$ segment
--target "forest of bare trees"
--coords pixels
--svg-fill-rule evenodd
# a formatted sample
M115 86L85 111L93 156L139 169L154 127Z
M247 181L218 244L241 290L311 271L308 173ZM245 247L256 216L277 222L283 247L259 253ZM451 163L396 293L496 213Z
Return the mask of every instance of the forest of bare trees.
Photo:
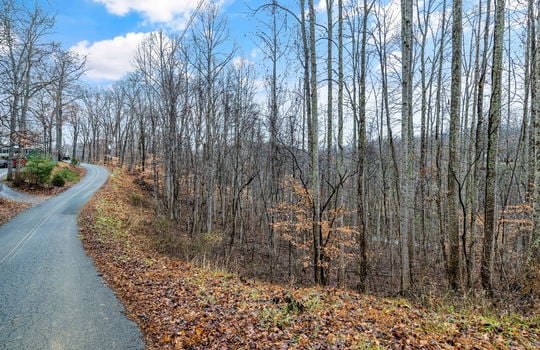
M374 293L403 293L453 290L460 293L476 290L492 295L515 291L524 297L540 290L540 110L540 3L533 1L479 0L475 3L458 0L394 1L372 0L326 0L318 4L311 0L261 0L248 11L254 20L251 41L257 45L258 58L245 58L237 38L230 36L228 19L213 2L202 2L185 31L154 31L139 45L129 74L107 88L84 85L85 59L49 40L55 18L38 7L24 8L14 1L2 0L0 19L0 143L12 159L25 147L38 147L55 158L67 155L85 162L122 166L137 175L156 203L156 230L165 250L192 261L209 261L231 270L271 280L295 284L336 285Z

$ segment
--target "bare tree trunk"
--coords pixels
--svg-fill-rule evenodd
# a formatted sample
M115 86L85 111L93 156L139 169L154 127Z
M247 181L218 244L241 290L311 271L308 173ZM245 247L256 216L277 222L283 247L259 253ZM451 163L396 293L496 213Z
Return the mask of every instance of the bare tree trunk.
M310 130L311 168L311 184L313 212L312 223L312 230L314 253L314 268L315 270L314 275L315 283L320 284L326 284L326 278L325 269L322 264L324 260L324 255L321 245L322 241L320 197L319 151L318 112L317 70L316 39L316 33L315 29L316 21L316 14L313 0L308 0L308 4L309 10L308 14L309 20L309 54L310 76L310 92L311 114L311 126Z
M540 97L540 13L537 8L536 27L536 32L532 34L536 37L536 43L534 55L534 63L535 71L533 84L533 88L535 92L535 97L532 102L533 106L534 136L534 157L533 161L534 167L533 226L528 253L529 262L527 268L527 282L529 291L533 293L537 296L540 294L539 272L540 262Z
M55 133L56 137L55 152L55 160L60 161L62 157L63 136L62 132L63 126L63 107L62 88L59 88L56 93L55 104L56 104L55 113ZM62 81L59 85L63 85Z
M450 286L454 291L458 291L460 287L460 270L459 229L457 206L457 200L459 187L458 180L459 173L458 150L458 143L460 119L461 95L461 66L462 44L462 5L461 0L454 0L452 12L453 17L452 32L452 73L450 111L449 144L449 151L447 189L448 213L449 251L448 278Z
M421 120L420 143L420 154L418 166L419 170L418 200L414 203L420 207L417 210L420 216L419 229L419 234L423 243L426 239L426 206L427 170L427 162L428 132L427 128L428 116L428 91L426 55L429 21L431 13L431 7L434 2L430 0L427 4L424 2L423 16L423 20L420 26L421 35L420 52L421 91ZM420 7L417 0L417 14L419 22L421 16Z
M333 168L333 163L332 159L333 155L333 47L334 43L333 32L333 10L334 0L326 0L327 16L327 55L326 59L327 79L327 119L326 142L327 150L326 160L328 176L329 181L332 181L331 169Z
M338 131L337 144L338 148L337 161L337 169L339 177L344 176L344 142L343 138L344 110L343 108L344 98L343 92L344 88L344 77L343 54L344 49L343 42L343 0L338 0L338 99L337 103ZM345 283L345 263L343 237L340 237L339 256L339 266L338 270L337 283L341 288ZM339 207L344 207L343 186L339 189L337 202ZM340 226L343 226L344 222L343 214L339 216L339 222Z
M413 77L412 70L413 48L413 18L412 13L413 5L412 0L401 0L401 7L402 68L402 105L401 114L402 118L401 123L401 157L402 167L400 179L400 222L401 268L401 292L407 292L411 287L411 265L409 248L413 234L412 221L412 211L414 199L412 194L413 190L412 186L413 166L412 160L414 153L413 145L410 141L410 136L412 133L412 103Z
M365 202L365 194L364 190L365 184L366 141L366 51L368 15L373 2L368 9L367 0L364 0L363 5L364 8L362 26L362 33L360 53L359 105L358 108L358 135L357 139L358 145L358 159L357 198L357 217L358 233L359 259L359 280L357 288L362 293L366 291L367 268L367 245L365 215L366 213Z
M474 155L475 163L473 169L473 179L474 187L472 191L471 216L471 241L469 251L474 254L477 239L477 232L476 223L477 217L481 215L479 203L484 182L481 171L483 164L482 160L485 152L485 138L484 97L484 90L487 73L487 66L490 28L491 0L487 0L485 14L485 22L481 49L482 53L481 61L477 66L475 74L477 75L476 88L476 104L475 108L476 118L476 129L474 149ZM483 5L479 3L479 9Z
M492 294L492 284L493 242L494 234L496 227L496 200L495 196L497 169L498 141L498 137L500 125L502 77L502 58L504 39L504 18L505 4L504 0L496 0L495 16L492 79L492 92L490 102L488 126L488 137L486 161L485 214L484 237L483 241L481 265L481 277L482 287L490 294Z

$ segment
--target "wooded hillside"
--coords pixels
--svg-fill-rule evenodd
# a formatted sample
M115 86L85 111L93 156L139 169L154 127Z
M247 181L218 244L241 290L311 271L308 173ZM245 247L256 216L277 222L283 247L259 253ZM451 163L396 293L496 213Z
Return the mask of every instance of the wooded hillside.
M214 2L201 2L185 30L150 32L138 48L130 75L106 88L84 87L79 84L86 60L48 41L48 34L54 30L54 17L39 7L3 0L0 15L0 143L9 149L9 159L24 154L24 148L39 148L57 158L67 155L88 162L119 165L135 172L157 204L155 225L162 225L168 253L199 263L211 262L228 270L295 285L328 285L384 294L475 293L496 298L510 298L523 305L531 305L539 289L540 233L540 10L534 1L480 0L474 3L442 0L413 1L343 0L327 0L316 5L313 0L253 2L248 12L258 23L249 39L259 44L257 60L239 51L228 31L228 19Z
M152 202L133 177L115 170L112 178L83 211L79 220L82 241L106 281L115 291L126 308L128 316L138 323L145 337L147 349L381 349L405 348L410 349L503 349L534 349L540 345L539 315L527 318L513 314L508 310L498 315L492 314L483 298L472 299L458 307L451 306L448 301L432 296L423 308L403 298L389 299L363 295L346 290L327 287L297 288L293 286L270 284L218 270L206 261L207 268L200 268L159 252L164 244L159 226L155 226Z

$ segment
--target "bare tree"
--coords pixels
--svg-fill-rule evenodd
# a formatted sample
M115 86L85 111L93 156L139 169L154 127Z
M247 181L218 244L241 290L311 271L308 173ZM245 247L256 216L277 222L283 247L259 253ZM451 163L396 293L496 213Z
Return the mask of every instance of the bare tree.
M3 103L7 104L9 127L9 159L15 158L16 146L21 146L19 150L28 144L27 135L27 114L31 97L50 82L41 79L36 70L43 68L41 64L50 51L50 45L43 41L51 31L54 24L54 18L50 16L40 7L36 5L32 8L19 7L19 4L14 1L3 1L1 5L0 20L0 77L6 96ZM8 172L8 179L13 179L13 169L10 161Z
M413 61L413 0L403 0L401 3L401 28L402 50L402 76L401 78L402 86L401 133L401 160L402 164L400 178L400 222L401 276L401 290L404 292L408 291L411 286L411 255L410 246L413 239L412 212L414 197L412 193L414 145L412 141L413 134L412 125L412 117L413 73L412 69Z
M64 114L64 110L66 95L72 93L72 89L83 73L85 68L86 59L79 57L75 52L66 51L56 47L52 55L53 65L51 75L52 84L50 86L54 96L53 98L55 106L55 130L56 128L55 158L60 161L63 155L63 127L65 119Z
M358 122L358 134L357 138L358 146L358 161L357 200L357 218L358 232L359 258L359 277L358 290L362 292L366 292L366 284L368 264L367 257L367 242L366 231L367 231L365 219L366 214L365 201L365 176L366 151L367 147L366 134L366 77L367 57L366 48L368 37L368 19L370 11L374 4L373 0L369 6L367 0L363 1L363 15L361 28L360 49L359 56L360 60L359 75Z
M228 64L233 58L235 50L224 50L223 46L228 37L227 21L220 14L220 8L216 5L209 5L199 14L199 20L193 30L192 41L196 54L192 60L192 64L200 78L200 87L204 93L205 98L202 102L201 109L205 130L204 137L203 164L205 171L205 192L206 215L205 232L212 232L215 209L214 211L215 170L216 158L214 153L217 128L217 86L218 78Z
M534 90L533 108L532 114L534 138L534 158L532 161L534 168L534 183L533 208L533 224L528 255L528 266L527 271L528 277L527 286L536 295L540 294L540 287L538 283L539 274L537 269L540 265L540 177L540 82L540 13L537 8L537 14L535 19L536 27L536 32L531 33L535 38L536 43L533 57L534 73L535 73L532 85Z
M460 119L461 95L462 35L462 5L461 0L454 0L452 11L453 20L452 27L452 73L450 111L449 144L448 177L447 189L448 211L449 253L448 277L451 288L455 291L459 290L460 280L460 267L459 230L457 200L459 188L458 179L459 174L458 149L458 143Z
M271 257L270 267L272 275L274 272L274 265L277 254L278 242L274 227L276 217L270 209L278 204L279 196L279 186L282 179L284 170L282 165L283 159L281 159L279 152L279 143L281 127L283 96L284 91L283 84L285 77L284 72L279 72L278 67L282 62L289 44L284 38L287 28L286 17L282 16L279 11L281 8L275 0L263 8L269 14L269 18L265 18L263 26L266 30L262 30L257 33L257 37L261 43L257 45L262 51L271 64L270 71L267 75L265 81L268 86L268 109L266 126L268 130L270 143L269 148L268 163L269 175L267 179L269 193L262 191L263 196L266 209L266 218L268 222L269 237L268 238L268 245Z
M185 62L180 61L181 53L181 44L178 38L168 36L161 31L150 35L139 48L136 55L136 65L146 85L148 95L153 96L151 100L157 102L151 113L158 113L162 116L160 122L163 127L163 139L167 146L162 148L164 160L164 202L168 217L172 220L176 219L178 214L178 153L179 142L178 135L178 105L180 97L184 89L186 77L183 73ZM153 130L158 130L155 126ZM154 152L154 157L158 156ZM154 168L155 173L158 168Z
M492 294L492 280L493 244L494 234L496 227L496 193L497 159L502 100L501 96L502 84L502 57L504 42L505 4L505 0L497 0L495 8L494 42L493 51L492 74L492 90L489 109L488 132L486 159L485 215L484 234L482 249L481 270L481 278L482 286L488 293Z

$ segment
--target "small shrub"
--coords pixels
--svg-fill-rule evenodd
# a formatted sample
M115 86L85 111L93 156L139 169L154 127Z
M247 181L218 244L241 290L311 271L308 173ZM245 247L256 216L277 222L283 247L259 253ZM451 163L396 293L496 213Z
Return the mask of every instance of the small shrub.
M75 158L71 158L71 164L75 166L77 166L81 163L80 162L79 160Z
M143 198L139 195L136 193L132 192L128 194L132 206L142 206L143 202Z
M43 154L36 153L31 155L28 157L24 171L27 176L28 181L35 184L42 184L48 182L55 164L55 162L49 157Z
M135 207L147 208L151 207L151 201L146 197L137 193L132 192L128 194L128 195L130 202L131 205Z
M281 329L285 329L289 327L294 317L294 313L292 314L284 307L279 308L275 307L264 307L258 314L260 320L260 324L264 329L268 329L274 327Z
M52 184L57 187L63 187L65 184L65 179L58 173L54 175L51 181Z

